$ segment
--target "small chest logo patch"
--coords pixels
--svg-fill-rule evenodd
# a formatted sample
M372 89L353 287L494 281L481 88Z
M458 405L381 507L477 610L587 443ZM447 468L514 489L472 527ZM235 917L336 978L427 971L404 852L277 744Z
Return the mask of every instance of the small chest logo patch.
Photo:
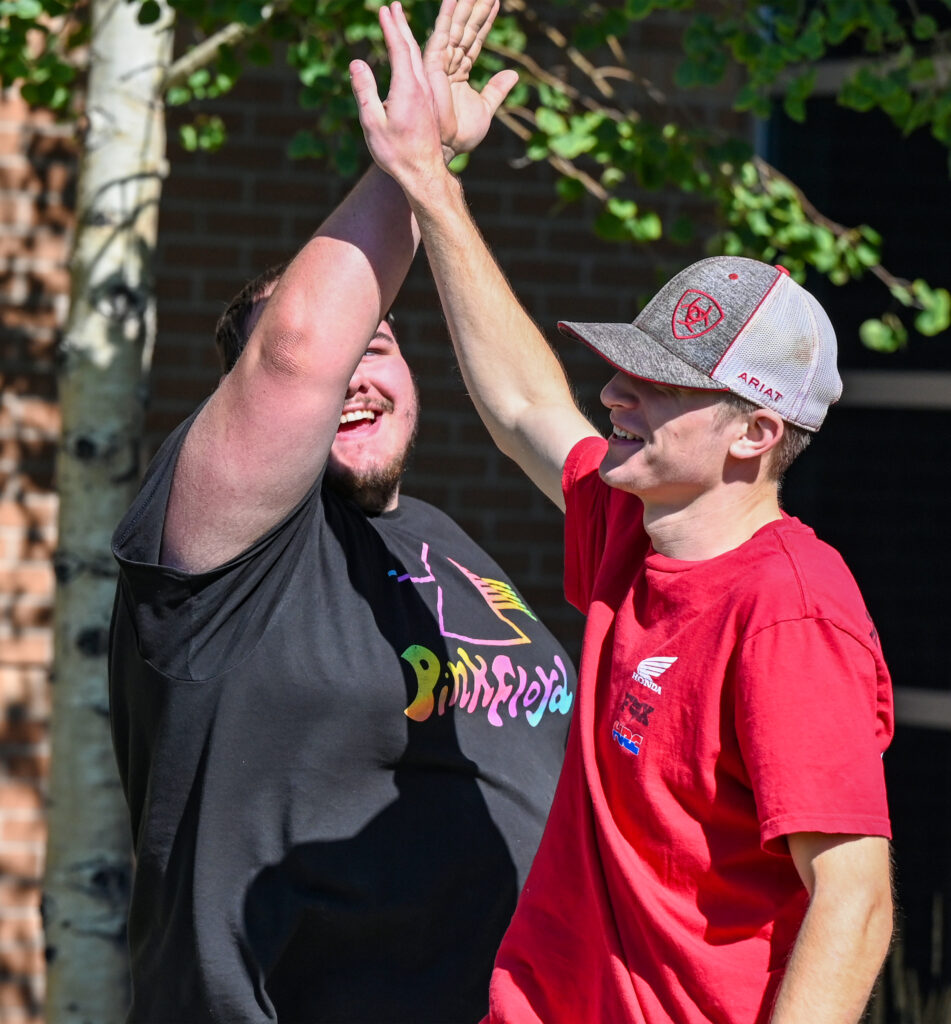
M662 686L655 681L677 661L677 657L652 657L640 662L632 676L637 682L658 694L662 694Z
M672 328L674 337L680 340L689 340L697 338L709 332L723 319L724 313L717 301L707 294L694 289L688 289L679 300L672 316Z
M650 716L655 710L653 704L632 693L624 691L616 708L611 732L613 741L629 754L636 756L640 754L650 723ZM674 656L661 656L643 659L632 674L632 679L659 697L662 693L662 687L657 681L678 659ZM639 691L642 697L644 691Z

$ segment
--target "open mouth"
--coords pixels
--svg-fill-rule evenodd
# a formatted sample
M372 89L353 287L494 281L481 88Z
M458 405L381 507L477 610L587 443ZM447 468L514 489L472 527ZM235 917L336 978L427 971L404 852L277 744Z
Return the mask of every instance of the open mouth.
M615 425L611 437L612 440L643 442L644 439L638 435L627 431Z
M377 412L365 408L342 413L337 430L338 434L364 430L374 425L377 418Z

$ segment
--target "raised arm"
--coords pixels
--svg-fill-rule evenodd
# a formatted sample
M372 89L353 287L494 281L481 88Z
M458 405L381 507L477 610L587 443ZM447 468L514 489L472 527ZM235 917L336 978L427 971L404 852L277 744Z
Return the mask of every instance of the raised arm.
M311 238L282 275L234 369L226 375L189 430L175 471L163 536L162 562L194 572L212 568L237 555L287 514L307 492L325 464L336 433L349 380L403 282L418 243L418 230L402 190L379 168L373 167ZM498 0L444 0L426 51L426 66L442 97L437 133L445 158L473 148L485 134L498 101L490 89L484 99L468 84L468 73L498 8Z
M560 476L569 451L580 438L597 434L575 404L560 362L519 303L469 215L459 183L447 170L440 151L439 123L442 83L428 72L398 3L380 9L380 19L391 63L390 95L385 105L380 102L371 70L361 61L351 63L352 82L367 143L375 162L402 185L416 217L466 384L481 417L501 450L515 460L551 501L564 508ZM495 76L482 95L507 94L517 78L511 70Z

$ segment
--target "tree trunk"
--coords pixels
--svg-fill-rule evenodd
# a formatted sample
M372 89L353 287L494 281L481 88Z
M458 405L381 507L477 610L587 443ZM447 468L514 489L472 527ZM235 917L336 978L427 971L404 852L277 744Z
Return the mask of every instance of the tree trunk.
M126 943L126 917L130 870L130 831L112 752L108 718L107 645L116 574L109 544L111 533L133 496L138 482L147 375L155 333L153 267L159 202L165 167L165 131L161 84L171 56L172 16L163 4L160 21L144 27L135 20L140 5L117 0L91 0L92 36L86 106L87 118L77 197L77 228L71 263L71 306L61 352L58 382L63 425L56 469L60 499L54 658L49 833L43 907L48 961L47 1017L49 1024L119 1024L127 1012L129 991Z

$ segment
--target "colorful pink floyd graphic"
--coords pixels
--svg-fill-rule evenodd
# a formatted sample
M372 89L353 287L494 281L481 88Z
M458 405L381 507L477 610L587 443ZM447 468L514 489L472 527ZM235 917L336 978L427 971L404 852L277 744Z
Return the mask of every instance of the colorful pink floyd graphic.
M487 657L477 650L482 647L530 648L532 640L517 620L520 615L535 623L538 619L510 584L478 575L450 558L444 560L470 583L482 598L491 615L482 622L469 622L464 632L452 617L452 610L445 607L446 593L433 571L428 543L423 545L419 556L424 572L418 576L392 573L398 583L436 587L436 612L441 637L462 642L444 662L424 644L409 645L401 656L413 668L418 692L404 714L416 722L426 721L432 714L443 715L449 707L470 713L484 712L491 726L502 727L506 722L523 716L531 727L537 726L545 712L567 714L574 702L564 661L556 653L549 664L536 664L529 650L515 660L506 652Z

